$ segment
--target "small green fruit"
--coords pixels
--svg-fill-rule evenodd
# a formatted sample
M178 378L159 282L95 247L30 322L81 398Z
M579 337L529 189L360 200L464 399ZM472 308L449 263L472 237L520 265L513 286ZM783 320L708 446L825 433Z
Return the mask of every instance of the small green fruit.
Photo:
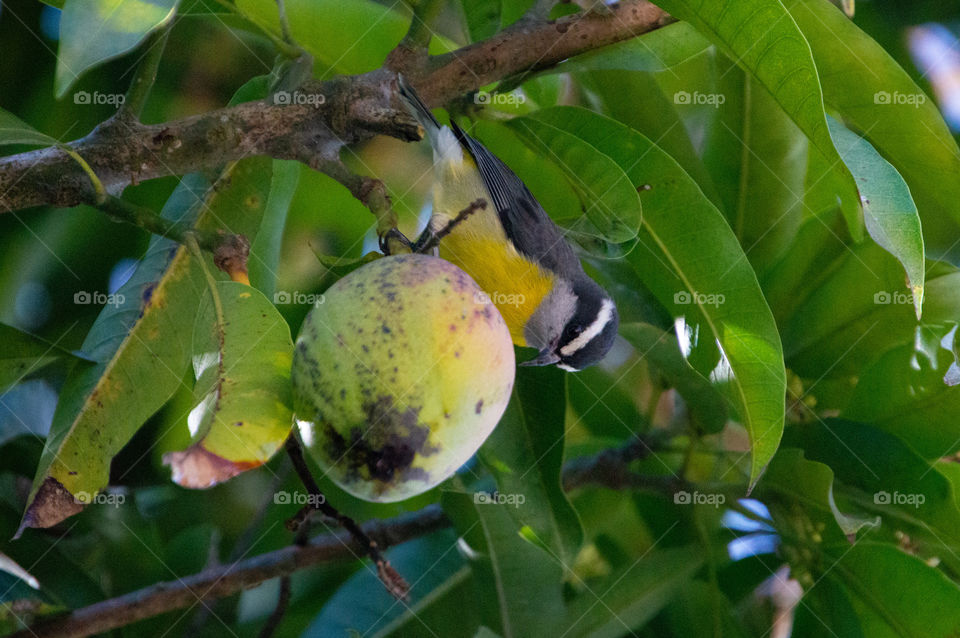
M453 264L431 256L412 254L381 258L356 270L334 284L306 318L297 340L293 360L294 408L303 441L327 475L346 491L364 500L390 502L416 496L442 482L474 454L500 420L510 398L515 374L514 353L510 333L500 314L469 276Z

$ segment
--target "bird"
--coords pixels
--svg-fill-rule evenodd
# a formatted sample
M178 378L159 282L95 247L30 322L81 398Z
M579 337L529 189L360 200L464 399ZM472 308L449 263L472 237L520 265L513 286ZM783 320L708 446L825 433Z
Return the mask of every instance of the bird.
M399 99L423 130L432 148L434 157L433 212L426 231L444 235L439 244L439 255L468 273L502 314L515 345L537 348L537 355L519 365L536 366L555 365L562 370L576 372L601 361L614 343L620 319L613 298L585 272L571 245L519 177L500 159L451 120L449 126L440 123L401 74L397 78ZM457 215L478 200L491 203L464 217Z

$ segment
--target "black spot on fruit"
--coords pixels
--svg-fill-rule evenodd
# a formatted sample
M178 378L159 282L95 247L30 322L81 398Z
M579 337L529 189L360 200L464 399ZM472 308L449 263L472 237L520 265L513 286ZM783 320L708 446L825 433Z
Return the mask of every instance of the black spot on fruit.
M475 413L477 414L481 414L483 405L483 399L480 399L477 403L475 407Z
M429 473L421 468L411 467L417 455L429 456L440 451L438 447L429 444L430 429L427 425L419 423L419 408L410 407L398 409L390 396L381 396L374 401L364 402L363 407L366 414L366 422L363 426L350 428L349 441L328 424L324 425L324 432L329 444L327 448L332 458L347 465L347 479L353 481L362 480L367 477L386 483L396 480L429 480Z

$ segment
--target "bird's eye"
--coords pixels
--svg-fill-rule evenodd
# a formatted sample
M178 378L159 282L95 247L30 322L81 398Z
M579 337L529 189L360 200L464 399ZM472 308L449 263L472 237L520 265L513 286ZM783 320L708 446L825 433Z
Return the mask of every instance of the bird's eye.
M576 336L582 333L583 331L583 327L581 326L577 326L573 328L573 335Z

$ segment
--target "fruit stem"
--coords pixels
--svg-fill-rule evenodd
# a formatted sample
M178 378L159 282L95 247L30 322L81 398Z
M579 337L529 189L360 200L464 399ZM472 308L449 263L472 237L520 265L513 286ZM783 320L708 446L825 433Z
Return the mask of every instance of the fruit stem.
M318 511L334 520L351 535L375 564L378 577L390 593L395 597L402 600L408 599L409 586L406 582L382 555L376 542L367 535L353 519L343 514L329 503L316 482L304 458L302 448L294 432L286 440L285 448L293 466L304 486L311 496L311 503L304 508ZM308 524L309 518L299 514L291 520L296 524Z

